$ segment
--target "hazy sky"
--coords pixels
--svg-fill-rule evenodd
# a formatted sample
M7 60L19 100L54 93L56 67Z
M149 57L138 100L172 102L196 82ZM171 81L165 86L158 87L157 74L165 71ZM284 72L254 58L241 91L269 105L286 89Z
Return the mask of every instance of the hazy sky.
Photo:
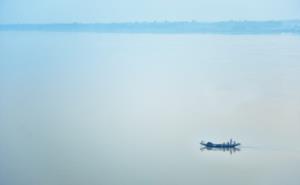
M178 20L196 20L205 21L228 20L259 20L282 19L300 19L300 0L147 0L83 0L0 0L0 23L13 23L28 22L32 23L43 22L118 22L127 21Z

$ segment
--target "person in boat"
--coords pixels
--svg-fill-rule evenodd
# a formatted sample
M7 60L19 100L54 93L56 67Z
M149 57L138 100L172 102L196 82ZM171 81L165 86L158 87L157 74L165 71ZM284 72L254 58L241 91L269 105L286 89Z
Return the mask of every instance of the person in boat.
M206 143L207 147L213 147L215 145L211 142L208 142Z

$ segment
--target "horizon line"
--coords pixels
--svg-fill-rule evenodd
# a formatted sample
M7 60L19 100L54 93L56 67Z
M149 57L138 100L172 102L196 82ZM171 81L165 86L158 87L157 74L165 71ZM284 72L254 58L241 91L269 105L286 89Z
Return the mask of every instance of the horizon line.
M7 31L11 30L18 31L51 31L74 32L88 32L111 33L211 33L234 34L270 34L293 33L300 34L300 20L293 20L277 21L273 20L265 21L255 21L245 20L243 21L225 21L211 22L189 21L174 21L132 22L122 22L118 23L114 22L108 23L81 23L77 22L69 23L32 23L10 24L0 24L0 31Z
M195 20L149 20L141 21L143 20L137 21L114 21L106 22L107 21L100 22L102 21L96 22L79 22L75 21L63 22L29 22L5 23L1 23L0 21L0 25L7 25L26 24L117 24L136 23L179 23L183 22L194 23L214 23L233 22L288 22L292 21L296 22L300 22L300 19L267 19L263 20L245 19L231 19L229 20L217 20L213 21Z

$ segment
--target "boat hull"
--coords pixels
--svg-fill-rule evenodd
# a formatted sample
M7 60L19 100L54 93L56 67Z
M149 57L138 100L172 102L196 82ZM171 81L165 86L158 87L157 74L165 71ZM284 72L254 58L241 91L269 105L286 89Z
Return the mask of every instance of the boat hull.
M206 147L215 148L232 148L236 147L240 145L240 143L232 144L220 144L206 143L199 143L202 145Z

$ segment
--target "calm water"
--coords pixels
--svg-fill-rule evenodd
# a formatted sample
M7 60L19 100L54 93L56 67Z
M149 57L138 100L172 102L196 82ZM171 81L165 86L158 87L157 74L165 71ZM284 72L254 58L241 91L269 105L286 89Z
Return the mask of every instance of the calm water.
M300 49L300 37L289 35L220 35L108 34L76 33L0 32L0 185L97 185L101 184L112 185L194 185L198 184L263 185L298 185L300 181ZM200 151L200 140L220 142L233 138L243 143L240 151Z

